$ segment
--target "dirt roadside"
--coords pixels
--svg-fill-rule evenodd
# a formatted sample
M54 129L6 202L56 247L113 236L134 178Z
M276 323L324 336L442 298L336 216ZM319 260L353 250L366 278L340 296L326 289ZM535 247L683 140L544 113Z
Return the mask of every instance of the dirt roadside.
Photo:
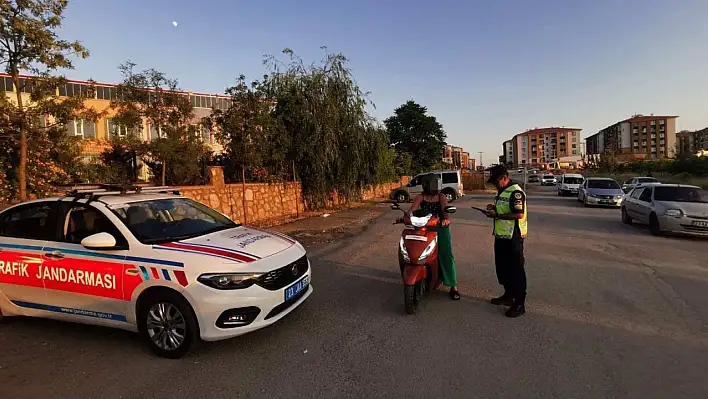
M313 248L322 246L356 234L378 217L390 210L390 203L382 202L365 202L346 209L329 211L321 214L281 225L273 226L268 229L286 234L296 239L307 248Z

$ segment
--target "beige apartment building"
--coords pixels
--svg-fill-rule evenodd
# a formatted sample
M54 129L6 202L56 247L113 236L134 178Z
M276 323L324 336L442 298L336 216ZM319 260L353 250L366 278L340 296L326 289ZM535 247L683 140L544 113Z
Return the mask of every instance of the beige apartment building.
M511 139L503 142L502 147L504 164L514 167L521 167L525 166L536 167L543 167L567 157L579 157L581 145L580 133L582 129L565 127L547 127L543 128L536 128L517 134Z
M586 138L586 149L588 155L597 155L607 152L615 153L619 162L627 162L637 159L660 159L674 157L676 152L676 120L679 116L658 116L652 115L646 116L638 114L625 120L617 122Z

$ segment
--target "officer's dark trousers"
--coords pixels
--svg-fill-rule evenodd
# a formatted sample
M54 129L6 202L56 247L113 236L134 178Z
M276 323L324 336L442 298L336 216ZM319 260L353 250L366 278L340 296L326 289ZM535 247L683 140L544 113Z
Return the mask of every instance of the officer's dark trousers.
M495 252L495 256L496 272L499 284L503 286L505 290L505 294L512 297L517 305L524 305L526 296L527 284L525 269L524 246L523 239L507 239L495 238L494 248Z

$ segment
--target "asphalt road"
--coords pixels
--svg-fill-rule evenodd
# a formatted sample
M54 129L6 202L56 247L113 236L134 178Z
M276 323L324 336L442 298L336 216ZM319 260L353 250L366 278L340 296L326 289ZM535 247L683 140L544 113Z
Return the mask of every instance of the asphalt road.
M527 314L518 319L506 319L502 310L487 303L489 297L500 294L494 275L490 222L468 206L487 204L489 197L466 198L455 203L460 209L453 217L453 239L463 300L451 302L444 291L428 297L419 315L405 316L395 253L401 227L391 225L396 213L386 213L357 237L313 252L315 291L306 304L273 327L246 336L218 343L204 344L179 361L154 358L133 334L94 327L18 318L0 327L0 397L9 398L211 398L215 397L380 398L427 397L456 398L672 398L705 398L708 391L708 262L704 253L708 240L653 237L642 227L622 225L616 209L585 209L572 198L557 198L552 188L538 189L529 193L530 233L526 246L529 287Z

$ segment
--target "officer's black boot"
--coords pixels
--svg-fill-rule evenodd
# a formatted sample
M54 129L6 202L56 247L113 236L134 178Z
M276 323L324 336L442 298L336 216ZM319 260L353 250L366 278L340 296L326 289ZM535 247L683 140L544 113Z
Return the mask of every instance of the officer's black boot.
M495 305L508 306L512 306L514 305L514 301L512 296L506 292L502 295L502 296L494 298L491 299L491 304Z
M507 317L512 318L518 317L524 314L525 312L525 306L523 305L516 305L516 304L512 306L507 310L506 315Z

